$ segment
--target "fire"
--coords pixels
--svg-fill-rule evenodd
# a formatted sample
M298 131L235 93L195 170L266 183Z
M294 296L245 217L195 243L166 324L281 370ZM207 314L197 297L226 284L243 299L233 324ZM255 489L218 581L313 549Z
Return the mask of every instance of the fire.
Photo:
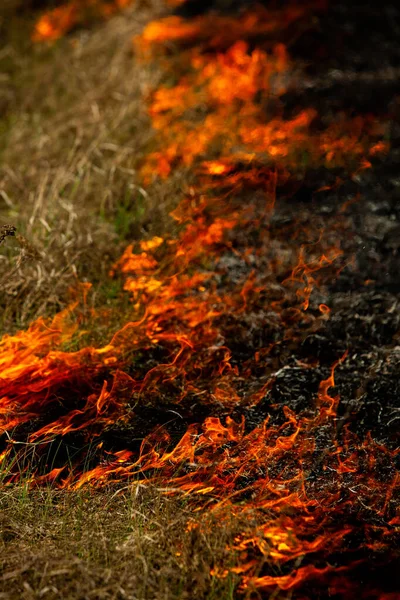
M251 163L262 162L270 167L278 159L281 166L300 170L305 161L313 166L325 165L331 167L353 164L365 169L366 154L374 155L387 151L388 145L381 140L371 143L374 135L382 135L372 119L356 117L351 120L344 115L326 129L317 128L318 115L314 108L304 109L288 120L278 116L265 120L265 106L254 99L261 95L267 99L270 94L279 99L295 82L291 73L291 63L286 47L281 43L276 44L267 52L259 48L251 50L247 41L238 41L227 47L219 40L210 46L219 48L212 53L204 53L217 24L224 32L225 20L216 18L211 26L208 17L200 17L194 22L187 23L176 17L169 17L162 21L150 24L135 43L140 50L151 48L165 41L190 45L182 53L177 72L184 72L181 79L173 86L157 88L151 97L149 110L162 150L148 154L142 170L145 180L150 181L155 175L167 178L177 164L187 167L196 166L198 159L217 150L220 154L234 163L246 161ZM254 14L244 17L241 35L258 35L268 15L263 13L260 21L254 22ZM268 20L268 30L273 31L274 22ZM200 120L194 116L200 112L206 115ZM187 64L185 72L181 64L185 58ZM296 11L290 18L300 18ZM201 45L192 47L195 41Z
M149 22L139 39L134 41L137 48L146 55L161 52L168 52L171 41L180 43L184 46L197 46L202 49L225 50L238 40L250 40L260 38L267 39L286 29L293 23L325 8L325 1L305 3L301 6L293 4L281 10L269 10L258 4L250 6L241 16L241 18L207 15L194 18L189 22L180 17L174 16L169 16L157 21Z
M35 26L31 39L35 42L54 41L62 37L71 30L77 26L82 25L92 18L108 18L118 11L132 4L132 0L69 0L71 1L51 10L40 17Z
M378 126L371 116L353 117L342 114L325 124L314 107L303 107L286 116L280 103L283 96L296 82L298 67L282 39L291 25L324 8L322 2L270 11L258 6L237 17L203 16L189 21L173 16L149 24L134 42L146 59L162 55L166 81L146 97L154 131L152 146L140 168L146 184L185 169L193 175L171 215L174 234L132 242L110 271L110 277L120 278L132 301L130 320L99 349L86 345L70 350L67 345L78 344L96 313L86 323L79 299L51 321L37 320L27 331L4 337L0 344L2 430L7 436L2 461L25 456L18 443L35 445L32 480L71 489L123 480L152 482L169 492L188 496L194 508L208 510L222 523L232 514L243 523L243 530L228 550L233 557L231 569L213 568L213 577L239 576L241 592L276 596L281 591L296 590L304 598L312 597L314 587L334 593L351 592L351 576L366 560L366 551L383 552L393 540L399 525L395 499L400 490L400 481L394 466L400 452L357 433L344 421L336 383L352 358L344 349L328 363L319 356L307 357L303 351L308 338L319 334L335 311L328 285L353 263L340 242L347 235L344 205L321 225L317 217L305 220L295 202L299 182L307 169L342 169L349 179L371 159L387 151L385 124ZM289 407L278 393L288 373L316 373L313 391L308 398L299 376L298 403ZM83 444L74 464L46 465L48 445L66 443L74 435ZM130 431L131 440L122 448L104 443L107 431ZM273 221L278 202L293 202L288 219ZM62 35L60 21L48 35L43 21L41 36ZM150 408L160 418L147 424L142 416ZM342 181L338 176L335 183L315 190L339 189ZM10 469L11 482L19 475ZM89 457L88 443L96 446ZM379 474L385 468L386 482ZM189 522L187 532L196 526Z

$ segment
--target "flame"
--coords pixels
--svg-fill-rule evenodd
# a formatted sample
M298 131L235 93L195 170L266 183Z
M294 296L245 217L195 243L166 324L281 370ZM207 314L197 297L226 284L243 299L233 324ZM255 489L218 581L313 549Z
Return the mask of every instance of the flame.
M317 568L312 565L305 567L301 567L296 571L288 575L275 577L271 576L257 577L243 577L243 583L244 587L254 587L258 589L268 589L278 586L279 589L284 590L288 590L296 587L300 584L310 579L314 579L323 580L327 575L346 572L344 571L348 570L344 567L334 569L330 566L322 568Z
M116 12L125 8L131 4L133 0L69 0L71 1L51 10L40 17L36 23L33 31L32 38L33 42L55 41L63 36L77 26L85 24L92 18L108 18Z
M192 19L189 23L179 16L169 16L157 21L153 21L148 24L139 38L134 41L139 51L146 56L160 52L168 52L171 42L178 42L184 46L190 45L197 46L202 49L220 49L225 50L238 40L250 40L260 38L266 39L270 36L274 37L279 32L286 29L294 22L309 18L313 12L326 9L326 2L317 2L303 3L302 7L292 3L282 10L269 10L260 5L252 5L242 14L240 19L233 17L227 17L211 14Z
M222 52L216 50L215 55L205 54L196 45L182 54L191 65L176 85L158 88L151 97L149 110L162 150L149 153L141 171L146 181L151 181L154 174L167 178L177 164L189 167L196 164L199 158L216 147L225 159L229 158L231 165L240 162L272 164L277 160L293 169L300 169L305 160L312 165L340 166L358 163L359 168L366 168L366 156L386 152L388 147L382 140L373 142L373 135L382 135L371 118L349 118L342 115L324 130L314 128L319 116L314 109L304 109L292 118L285 120L279 117L265 120L265 107L254 99L261 95L279 97L287 91L291 84L291 62L285 46L281 43L275 44L270 52L257 48L251 51L248 42L241 40L234 43ZM200 17L194 22L186 23L177 17L170 17L162 21L150 24L135 43L141 49L166 40L176 43L183 39L193 44L193 40L207 38L212 34L208 29L210 17ZM241 35L257 34L259 25L252 17L247 21L245 16ZM199 110L206 115L203 119L187 118L189 112L195 115ZM224 22L216 18L212 28L219 24L223 28ZM214 160L211 164L215 169L217 164Z

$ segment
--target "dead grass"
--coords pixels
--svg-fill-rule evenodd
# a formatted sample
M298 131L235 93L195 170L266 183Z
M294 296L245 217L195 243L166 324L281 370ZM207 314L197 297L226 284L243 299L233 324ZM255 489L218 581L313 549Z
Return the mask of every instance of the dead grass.
M167 498L154 489L134 486L116 489L70 492L47 489L33 490L21 487L3 489L0 495L2 515L0 523L1 535L1 555L0 598L28 600L43 598L47 600L63 598L71 600L102 599L203 599L227 600L233 598L237 577L216 578L209 574L213 566L228 567L226 547L238 531L239 524L217 529L211 516L194 518L182 499ZM189 517L192 524L201 524L187 531Z
M13 34L0 51L2 115L0 119L0 224L12 223L34 251L20 260L21 242L7 238L0 251L1 318L0 332L9 332L25 326L37 316L54 312L65 304L67 288L79 280L88 280L101 289L112 261L119 256L127 240L158 233L165 228L166 217L181 185L179 179L144 191L136 174L137 165L153 137L143 100L147 90L158 80L159 72L135 61L131 41L147 21L161 10L161 2L138 2L131 10L89 30L80 31L52 46L32 46L26 41L27 30L22 27L20 43Z

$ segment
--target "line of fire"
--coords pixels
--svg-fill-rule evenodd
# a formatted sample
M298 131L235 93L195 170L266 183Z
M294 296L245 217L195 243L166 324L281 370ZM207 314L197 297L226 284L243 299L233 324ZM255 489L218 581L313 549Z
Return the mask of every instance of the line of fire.
M221 527L234 515L244 526L228 549L232 567L213 566L213 578L237 577L236 597L257 598L398 600L399 596L400 457L399 230L399 89L397 71L384 66L377 47L386 22L395 18L380 5L312 0L301 2L167 2L163 13L132 40L132 60L161 69L157 87L142 90L153 133L147 150L137 161L142 189L176 180L186 182L177 190L170 230L163 235L133 240L109 270L109 281L121 281L130 305L128 321L97 345L84 345L85 333L99 321L112 323L110 309L90 307L91 284L82 282L74 291L70 305L52 318L40 318L15 335L4 335L0 343L1 459L4 485L13 486L28 471L31 487L49 485L68 491L110 485L155 486L165 494L185 497L193 514L182 536L199 526L195 514L212 513ZM73 0L44 13L31 35L35 43L50 43L83 24L88 11L104 20L133 3L123 0L96 2ZM359 31L375 25L371 40ZM394 53L393 64L400 59L399 46Z

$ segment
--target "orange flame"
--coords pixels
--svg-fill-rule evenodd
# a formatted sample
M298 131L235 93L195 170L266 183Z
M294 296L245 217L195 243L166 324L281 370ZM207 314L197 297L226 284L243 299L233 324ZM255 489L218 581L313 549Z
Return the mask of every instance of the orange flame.
M35 25L34 31L31 38L35 42L54 41L60 38L77 26L83 25L95 18L108 18L118 11L126 7L133 2L131 0L71 0L71 1L46 13L41 16Z

